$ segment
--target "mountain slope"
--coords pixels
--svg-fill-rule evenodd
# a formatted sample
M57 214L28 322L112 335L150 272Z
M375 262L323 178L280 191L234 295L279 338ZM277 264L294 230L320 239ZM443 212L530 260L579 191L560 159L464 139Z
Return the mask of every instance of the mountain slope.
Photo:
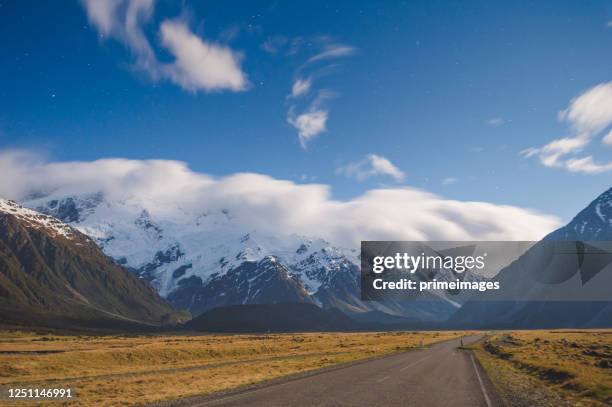
M313 303L325 308L337 308L349 316L373 312L420 320L445 320L459 305L451 300L406 303L394 302L365 302L360 300L359 271L359 250L336 247L323 239L293 235L285 236L269 236L244 228L230 210L207 210L206 203L187 208L168 202L158 202L144 196L134 196L121 200L99 194L74 196L44 196L26 201L24 205L61 218L96 241L105 253L148 282L177 308L188 310L196 315L216 307L237 304L254 304L284 302L297 302Z
M499 328L546 328L569 327L612 327L612 303L607 301L529 301L529 295L533 293L530 284L533 280L525 279L520 270L520 261L552 241L603 241L612 240L612 187L598 197L565 226L549 234L516 262L500 272L496 278L503 287L503 281L515 280L508 284L523 296L513 301L484 302L470 301L464 304L449 320L450 325L458 327ZM561 284L551 285L551 290L570 292L577 289L598 289L610 287L610 272L602 272L586 282L581 282L578 274ZM543 272L541 269L534 272ZM609 265L605 270L610 270Z
M584 209L576 215L568 225L562 227L548 235L544 240L579 240L602 241L612 240L612 187L599 196Z
M22 207L14 202L0 199L0 315L3 322L17 324L34 324L42 326L73 327L101 327L116 328L146 324L156 325L175 321L177 314L168 303L159 297L148 285L108 258L89 237L54 218Z

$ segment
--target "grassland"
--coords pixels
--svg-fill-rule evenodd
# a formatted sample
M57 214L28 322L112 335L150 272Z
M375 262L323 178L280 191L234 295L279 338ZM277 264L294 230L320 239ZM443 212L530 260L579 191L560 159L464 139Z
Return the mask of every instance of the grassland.
M475 352L481 363L505 400L512 406L612 406L612 330L574 331L560 330L540 331L516 331L491 334L475 348Z
M261 335L167 335L95 336L60 335L44 333L0 331L0 386L23 387L72 387L79 396L74 405L126 406L213 392L239 387L287 375L325 367L340 363L402 351L455 337L466 333L447 332L337 333L273 334Z

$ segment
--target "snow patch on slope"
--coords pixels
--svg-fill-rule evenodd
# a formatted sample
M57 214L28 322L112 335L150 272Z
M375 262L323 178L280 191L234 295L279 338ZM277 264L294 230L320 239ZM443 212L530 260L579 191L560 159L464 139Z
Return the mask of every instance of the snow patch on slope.
M11 200L0 199L0 213L3 213L11 215L17 218L29 227L36 229L44 229L54 236L61 236L68 239L73 239L75 236L72 228L54 217L46 215L24 207Z

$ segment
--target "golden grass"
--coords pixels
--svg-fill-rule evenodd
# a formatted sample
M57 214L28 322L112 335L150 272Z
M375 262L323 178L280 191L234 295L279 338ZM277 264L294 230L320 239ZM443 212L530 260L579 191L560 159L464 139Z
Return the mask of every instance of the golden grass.
M536 331L517 331L496 333L489 336L477 346L476 353L491 378L506 398L517 398L523 401L510 401L516 404L551 406L567 405L594 406L612 405L612 330L538 330Z
M374 356L406 350L459 336L466 332L425 332L355 333L324 333L241 335L149 335L117 336L77 336L5 331L0 333L0 386L31 387L72 387L79 397L72 404L81 405L128 406L225 390L283 376Z

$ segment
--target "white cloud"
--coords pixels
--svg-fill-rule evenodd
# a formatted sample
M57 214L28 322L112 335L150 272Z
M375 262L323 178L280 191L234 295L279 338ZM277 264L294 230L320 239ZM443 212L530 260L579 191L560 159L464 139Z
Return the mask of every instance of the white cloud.
M338 44L328 44L324 46L323 51L308 59L309 63L323 60L344 57L352 55L356 52L355 48L350 46Z
M323 237L337 244L356 248L361 240L532 240L539 239L559 225L559 219L523 208L480 202L467 202L447 199L416 188L387 188L370 190L358 197L344 201L332 199L330 186L318 184L299 184L259 174L239 173L217 179L205 174L193 172L183 162L156 160L107 159L88 162L63 162L49 163L28 152L4 151L0 153L0 196L20 200L35 192L52 192L56 195L102 192L110 199L128 199L137 197L150 212L166 210L178 216L185 211L201 212L228 209L244 227L279 236L296 233L302 235Z
M567 108L559 113L560 119L567 121L576 129L577 133L596 134L612 124L612 82L607 82L595 86L572 100Z
M287 121L297 129L301 147L306 149L308 142L326 130L326 125L328 117L328 111L320 109L311 109L310 111L294 116L291 110L290 110Z
M451 185L456 184L458 180L454 177L448 177L444 179L443 178L442 185Z
M97 28L101 35L109 35L117 30L116 23L116 15L117 9L124 0L83 0L82 2L84 5L89 19Z
M295 114L295 106L290 106L287 116L287 120L292 126L298 130L298 135L301 147L306 150L309 142L316 137L327 130L327 123L329 112L324 106L326 100L333 98L337 95L329 90L324 89L318 91L316 96L306 111L299 114Z
M299 78L294 81L292 88L291 97L295 98L299 97L309 92L312 84L312 78L302 79Z
M398 169L391 161L384 157L374 154L368 154L364 159L358 162L339 167L336 171L337 174L341 174L355 178L361 181L374 176L389 176L397 182L402 182L405 178L405 173Z
M574 172L589 174L597 174L605 172L612 170L612 162L604 164L602 164L595 162L592 156L587 156L582 158L575 158L567 160L566 166L569 171Z
M161 24L159 34L162 44L173 57L174 61L167 63L159 61L153 48L144 31L143 26L150 21L154 11L154 0L82 0L89 19L103 37L113 38L126 46L132 53L135 59L137 68L154 80L167 79L189 91L214 91L225 90L238 91L246 89L248 81L241 68L241 55L224 46L205 41L193 33L183 21L165 19Z
M584 135L577 135L579 136L557 139L540 148L529 148L522 151L521 154L526 157L531 157L535 155L538 155L542 164L548 167L557 167L565 165L566 161L560 160L568 154L581 151L589 142L589 138Z
M166 65L164 69L170 79L185 89L192 91L203 90L209 91L227 89L235 91L245 90L247 84L247 80L240 67L240 56L228 48L217 44L209 43L203 41L189 30L185 23L176 20L172 21L166 20L161 25L160 31L162 44L175 56L176 60L172 64Z
M610 146L612 146L612 130L610 130L606 136L602 139L602 143L605 145Z
M572 100L567 108L559 113L559 119L567 122L572 127L573 135L567 137L556 139L541 147L531 147L520 152L525 158L537 156L542 164L548 167L555 167L564 168L569 171L587 174L596 174L612 170L612 162L602 164L595 162L592 156L576 157L576 155L582 151L592 142L593 138L599 135L612 125L612 82L598 84ZM602 144L612 144L612 137L609 132L602 140Z

